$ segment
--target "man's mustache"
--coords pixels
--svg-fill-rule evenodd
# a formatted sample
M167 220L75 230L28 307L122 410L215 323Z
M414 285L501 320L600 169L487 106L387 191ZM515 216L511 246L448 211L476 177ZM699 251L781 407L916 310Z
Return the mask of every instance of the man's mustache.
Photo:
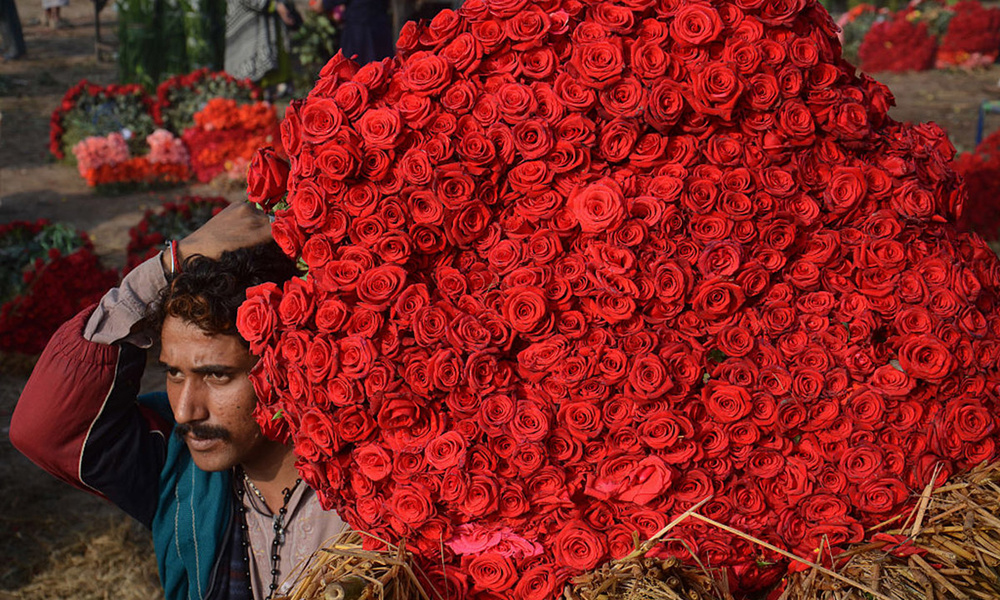
M230 437L230 432L225 428L218 426L214 426L197 423L193 424L184 423L175 425L174 434L183 439L188 437L189 434L196 438L203 439L216 439L228 440Z

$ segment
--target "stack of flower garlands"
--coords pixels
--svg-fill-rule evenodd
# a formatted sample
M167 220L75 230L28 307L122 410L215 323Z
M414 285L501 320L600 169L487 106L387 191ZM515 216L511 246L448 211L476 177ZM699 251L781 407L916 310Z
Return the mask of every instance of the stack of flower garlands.
M83 139L71 148L80 174L90 187L117 184L177 184L188 180L192 177L188 150L181 141L168 131L157 129L147 137L148 153L141 156L133 156L123 135L115 132L103 137L94 136Z
M242 179L247 162L257 147L270 143L277 134L277 114L269 104L254 101L261 92L252 82L236 80L223 73L211 73L203 69L188 75L174 77L160 85L155 103L139 85L101 87L83 81L68 92L51 119L50 148L56 158L75 157L80 174L90 186L117 184L174 184L186 181L196 174L204 182L228 167L232 177ZM221 144L218 133L206 134L220 115L215 100L229 99L225 106L241 107L226 111L229 130Z
M153 133L155 126L151 113L153 102L143 87L135 84L101 86L83 80L67 91L58 107L54 110L50 120L50 151L56 159L63 160L73 155L72 149L80 142L89 137L104 137L114 132L128 137L133 151L140 150L147 135Z
M78 311L101 297L116 280L117 274L112 270L102 268L86 234L63 225L53 225L44 220L34 222L14 222L0 225L0 351L36 354L42 350L50 337L60 325Z
M205 67L188 74L171 77L158 85L156 92L156 101L153 107L153 116L157 124L179 134L194 125L194 114L202 110L209 100L216 98L230 98L243 103L250 103L260 99L261 93L259 86L247 79L236 79L224 72L213 72Z
M207 182L224 172L232 172L235 179L243 179L250 159L258 149L276 144L279 134L279 120L275 108L269 103L238 104L234 99L216 98L208 101L205 107L194 115L194 125L183 132L182 139L191 152L191 165L197 180Z
M951 6L940 0L913 0L904 10L894 13L865 4L857 5L843 17L841 38L845 46L845 56L852 58L855 51L861 68L869 72L886 71L916 71L928 69L956 67L968 69L992 64L1000 51L1000 8L984 6L976 0L962 0ZM857 39L861 39L860 45L855 50Z
M980 238L954 228L965 192L950 165L954 150L938 126L899 124L888 117L889 90L842 61L833 21L815 0L539 0L467 0L459 12L443 11L428 25L404 27L395 59L363 66L335 57L305 101L291 103L281 127L290 167L263 153L250 166L251 197L264 205L287 201L272 228L278 243L310 268L306 278L251 289L238 317L240 332L263 359L252 377L259 399L255 415L269 436L294 443L301 475L352 527L417 552L433 585L445 597L554 599L566 580L625 554L701 500L699 514L811 561L866 539L866 529L903 512L927 483L997 457L1000 262ZM787 573L787 559L722 529L688 518L651 552L725 571L737 595L760 589Z
M150 209L146 211L141 221L134 227L129 230L129 241L127 251L126 273L161 251L166 241L182 239L197 229L225 207L228 203L223 197L214 197L184 196L176 202L167 202L157 209Z
M954 164L956 170L964 179L968 195L960 224L964 229L978 233L996 250L1000 252L1000 207L996 201L1000 196L1000 130L986 137L976 148L974 152L959 155Z

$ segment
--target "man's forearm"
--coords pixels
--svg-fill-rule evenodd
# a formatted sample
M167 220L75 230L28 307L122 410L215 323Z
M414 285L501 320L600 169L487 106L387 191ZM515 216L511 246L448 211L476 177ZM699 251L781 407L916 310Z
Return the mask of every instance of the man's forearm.
M156 302L162 289L166 287L167 283L162 262L162 253L138 266L126 276L118 287L112 289L104 296L87 321L83 333L83 338L89 341L104 344L127 342L142 348L148 348L152 343L152 336L146 331L135 331L136 325L142 321L149 305Z

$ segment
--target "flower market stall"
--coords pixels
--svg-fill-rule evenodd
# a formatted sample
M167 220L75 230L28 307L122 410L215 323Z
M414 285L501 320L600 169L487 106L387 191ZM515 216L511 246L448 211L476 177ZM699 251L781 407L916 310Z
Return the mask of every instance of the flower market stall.
M50 151L57 159L75 162L80 174L89 186L115 189L142 186L175 185L194 178L205 183L224 172L230 179L243 180L249 160L258 148L275 144L278 134L278 115L274 105L259 101L260 89L249 80L237 80L225 74L201 70L171 78L158 85L155 100L139 84L101 87L84 80L69 90L50 120Z
M938 126L899 124L886 115L893 100L887 89L842 60L834 22L814 0L620 1L470 0L459 10L402 30L396 60L360 66L335 56L306 100L292 103L281 126L287 167L273 154L255 159L249 180L257 200L276 209L275 239L310 269L306 278L253 289L241 310L239 329L263 363L254 374L258 422L271 437L294 443L303 479L363 537L366 550L402 543L415 555L424 585L446 597L543 599L671 527L646 555L712 569L738 598L772 587L797 563L828 564L831 556L870 540L874 527L911 511L920 492L997 455L998 260L981 238L955 229L966 192L951 166L954 150Z

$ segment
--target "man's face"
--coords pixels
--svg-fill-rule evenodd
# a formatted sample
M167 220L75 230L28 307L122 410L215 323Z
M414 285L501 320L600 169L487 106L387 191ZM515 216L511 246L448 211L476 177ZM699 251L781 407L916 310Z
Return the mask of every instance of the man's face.
M235 335L209 335L192 323L169 315L162 326L160 359L167 371L167 394L177 425L175 432L184 439L197 466L206 471L219 471L251 461L267 442L252 416L256 397L248 376L255 360Z

